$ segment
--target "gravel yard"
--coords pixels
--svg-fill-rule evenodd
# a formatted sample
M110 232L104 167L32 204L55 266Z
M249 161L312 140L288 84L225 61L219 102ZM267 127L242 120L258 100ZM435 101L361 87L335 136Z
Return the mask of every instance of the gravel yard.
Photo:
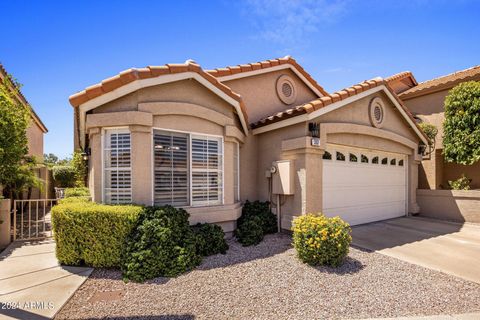
M218 255L206 258L199 268L176 278L159 278L143 284L123 283L120 271L97 269L60 312L55 319L124 319L128 318L143 319L329 319L430 315L446 313L460 313L480 311L480 285L375 253L367 252L352 248L345 264L338 269L310 267L298 261L290 244L292 238L287 235L270 235L258 246L244 248L232 239L229 243L230 249L226 255Z

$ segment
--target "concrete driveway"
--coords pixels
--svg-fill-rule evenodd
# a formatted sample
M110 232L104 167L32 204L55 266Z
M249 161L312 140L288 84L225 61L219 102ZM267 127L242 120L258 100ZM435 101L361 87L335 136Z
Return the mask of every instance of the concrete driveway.
M418 265L443 272L475 282L480 283L480 225L472 224L460 224L415 217L405 217L357 226L353 227L353 245L371 250Z

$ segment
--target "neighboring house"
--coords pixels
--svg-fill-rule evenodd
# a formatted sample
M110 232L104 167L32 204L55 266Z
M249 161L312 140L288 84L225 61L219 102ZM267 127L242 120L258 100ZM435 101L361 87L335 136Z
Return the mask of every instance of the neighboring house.
M48 130L40 118L23 95L20 90L11 87L12 92L16 91L15 97L19 103L30 111L31 119L30 124L27 130L28 146L29 151L28 155L36 158L38 162L43 162L44 146L44 136L48 131ZM37 175L45 181L49 179L48 172L45 167L37 170ZM9 76L2 64L0 64L0 81L4 82L4 79ZM36 189L32 194L32 198L43 198L45 192L41 193Z
M450 89L463 82L470 81L480 81L480 66L476 66L465 70L459 71L454 73L417 84L411 73L403 79L411 79L415 83L404 90L398 91L400 98L413 114L421 120L435 125L439 130L436 140L435 149L428 159L422 161L421 170L419 176L419 188L424 189L444 189L448 188L448 181L458 179L463 173L472 180L472 188L480 188L480 162L469 166L445 162L442 154L443 146L444 101Z
M428 143L426 138L407 109L383 79L375 78L329 95L292 57L277 59L212 70L204 70L191 59L186 63L127 70L71 96L70 102L75 108L75 146L89 153L89 185L94 201L109 203L170 204L186 208L191 215L191 222L218 222L227 232L235 230L235 222L241 213L241 202L248 200L273 200L273 205L281 205L282 227L289 228L293 217L311 212L323 212L328 215L339 215L354 225L419 212L416 197L418 166L420 162L419 145Z

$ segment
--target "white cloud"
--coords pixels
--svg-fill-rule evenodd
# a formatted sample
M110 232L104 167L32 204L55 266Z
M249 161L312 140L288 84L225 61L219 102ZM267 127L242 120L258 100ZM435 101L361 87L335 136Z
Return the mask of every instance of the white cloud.
M319 30L322 25L332 23L338 20L345 11L348 0L248 0L243 11L245 16L249 17L259 32L257 36L262 39L283 45L295 45L300 43L304 43L308 35Z

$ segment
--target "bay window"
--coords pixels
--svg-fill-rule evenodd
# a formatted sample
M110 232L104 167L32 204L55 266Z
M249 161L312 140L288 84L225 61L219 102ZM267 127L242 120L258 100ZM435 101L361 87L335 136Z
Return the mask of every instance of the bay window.
M169 204L175 206L196 206L219 205L223 203L223 138L217 137L158 130L154 130L153 134L154 146L154 205L161 205Z

